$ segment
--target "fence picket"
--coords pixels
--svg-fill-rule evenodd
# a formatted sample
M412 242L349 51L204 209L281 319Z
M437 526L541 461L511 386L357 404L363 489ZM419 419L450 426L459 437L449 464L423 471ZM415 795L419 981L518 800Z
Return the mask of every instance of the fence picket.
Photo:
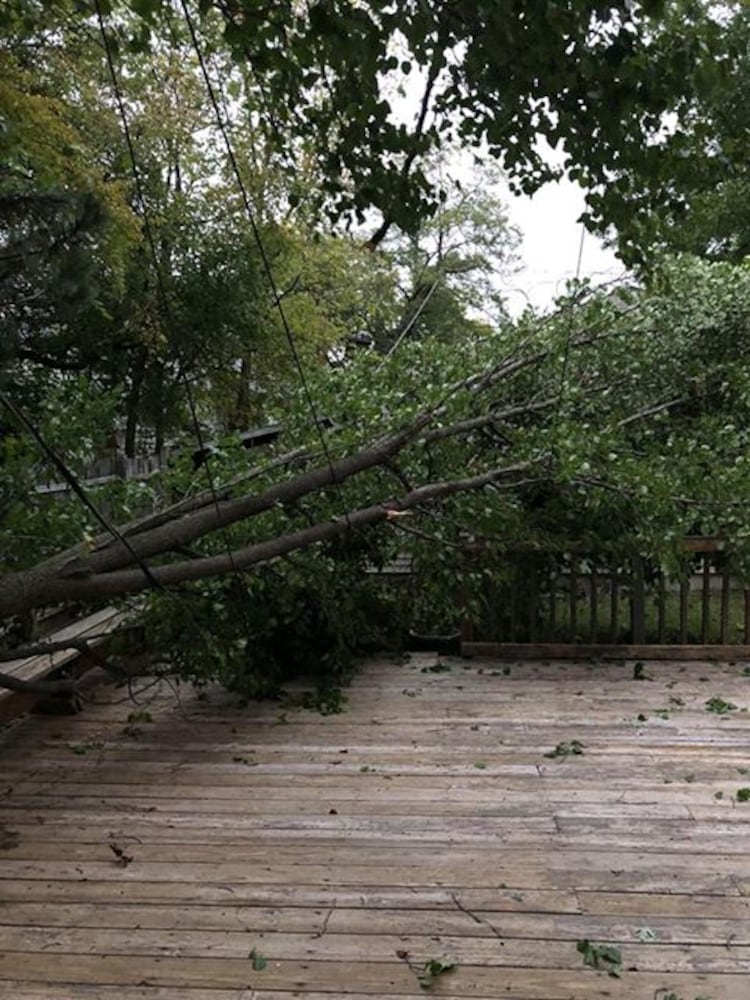
M643 644L645 640L645 591L643 558L639 555L635 555L632 560L631 616L632 640L634 644Z
M597 575L593 566L590 572L589 586L590 590L589 594L590 602L590 638L592 643L597 642L598 624L598 605L597 607L598 598Z
M704 555L703 559L702 574L701 627L701 640L704 645L708 643L708 639L710 627L710 614L711 608L710 581L711 583L710 571L711 567L708 558Z
M523 645L566 644L571 645L671 648L680 646L728 648L734 643L750 646L750 589L734 574L723 541L709 538L688 538L684 549L697 564L686 561L681 578L669 578L660 567L653 572L642 554L610 556L609 565L602 565L602 553L591 553L582 547L553 550L546 555L530 551L511 552L497 558L506 560L490 575L482 604L485 610L478 620L462 625L462 639L470 645L491 643Z
M611 575L610 614L610 642L614 644L618 641L619 635L619 595L620 577L618 568L616 565L612 567Z

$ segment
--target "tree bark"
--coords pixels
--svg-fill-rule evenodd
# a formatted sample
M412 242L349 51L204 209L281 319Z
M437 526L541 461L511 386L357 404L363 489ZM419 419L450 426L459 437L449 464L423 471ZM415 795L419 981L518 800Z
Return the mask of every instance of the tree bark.
M151 573L160 586L167 587L246 570L294 551L337 538L353 530L360 530L384 521L398 513L461 492L480 488L491 484L512 488L533 480L520 478L529 467L525 464L516 464L467 478L425 485L403 496L352 511L340 517L215 556L187 560L162 566L150 567ZM28 608L65 601L83 601L116 597L146 589L150 584L141 568L129 568L103 572L90 570L80 575L65 575L36 568L0 579L0 616L7 616Z
M140 351L136 359L132 374L131 385L127 395L126 404L126 424L124 444L125 455L129 458L135 457L139 406L141 388L145 375L146 358L144 352Z

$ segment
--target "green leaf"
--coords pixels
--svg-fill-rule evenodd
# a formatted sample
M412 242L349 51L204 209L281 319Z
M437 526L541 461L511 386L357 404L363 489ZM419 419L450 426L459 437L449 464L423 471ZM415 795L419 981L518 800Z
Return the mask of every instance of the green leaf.
M584 964L595 969L606 971L611 977L619 978L621 973L622 960L620 951L616 947L608 945L593 945L587 938L577 942L577 950L583 957Z
M457 964L456 960L450 957L441 957L428 959L418 977L419 984L422 989L428 990L432 988L438 978L456 969Z
M249 957L252 963L253 970L258 971L262 971L266 969L268 963L266 958L254 947L249 954Z
M650 680L653 679L646 674L645 667L642 662L635 662L633 670L633 679L639 681Z
M548 758L564 758L573 755L583 755L585 744L575 739L569 742L561 742L551 751L543 755Z
M706 710L717 714L724 715L737 709L736 705L719 697L713 697L705 702Z

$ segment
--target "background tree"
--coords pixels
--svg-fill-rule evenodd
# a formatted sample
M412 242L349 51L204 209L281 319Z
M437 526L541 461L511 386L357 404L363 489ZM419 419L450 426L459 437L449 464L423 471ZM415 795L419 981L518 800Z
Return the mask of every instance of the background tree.
M642 207L647 195L643 180L633 179L631 206L640 228L639 242L645 246L648 240L655 250L669 250L693 253L713 259L740 261L750 254L750 139L750 64L750 12L742 6L727 24L724 44L729 58L720 75L711 74L712 85L694 105L686 122L675 128L668 137L674 160L683 165L672 181L673 197L659 201L651 199L645 212Z
M638 227L630 227L633 178L647 180L640 207L681 200L683 187L692 183L694 170L663 126L667 119L691 131L697 101L714 90L733 59L725 38L736 7L713 8L697 0L618 0L605 10L588 0L531 6L519 0L477 5L448 0L427 6L415 0L393 7L375 0L356 5L336 1L300 6L289 0L276 7L272 18L261 0L201 3L202 13L221 12L226 45L253 73L264 101L258 119L280 151L288 173L294 173L298 159L314 162L322 184L317 204L331 215L361 218L374 207L383 218L371 241L375 246L394 224L409 232L437 205L437 194L426 172L425 155L452 142L486 144L519 189L529 194L558 173L544 158L540 138L564 150L566 171L590 190L590 225L617 225L622 249L632 259L642 252ZM410 124L394 111L389 96L416 79L417 108ZM156 22L164 0L139 0L138 9Z
M14 359L51 370L78 371L102 348L70 333L68 322L78 309L94 300L102 283L122 289L127 258L137 240L137 228L121 179L112 176L98 157L99 139L113 122L90 86L84 95L90 104L65 100L74 84L65 70L59 35L61 24L52 22L45 32L33 31L28 18L19 19L19 34L4 35L0 50L3 72L0 87L0 107L3 119L0 183L0 301L4 325L3 352L5 360ZM93 120L100 119L98 135L93 134ZM75 52L64 55L75 62Z
M402 306L398 335L408 328L409 337L431 336L460 342L462 333L480 323L496 323L505 316L501 290L503 282L512 269L521 234L509 224L506 207L498 194L501 181L500 173L490 165L475 165L468 181L453 179L446 173L451 167L461 173L461 159L456 155L456 162L441 171L442 177L435 183L442 188L441 204L433 216L425 219L413 233L388 238L383 245L399 271ZM385 346L393 345L392 336Z

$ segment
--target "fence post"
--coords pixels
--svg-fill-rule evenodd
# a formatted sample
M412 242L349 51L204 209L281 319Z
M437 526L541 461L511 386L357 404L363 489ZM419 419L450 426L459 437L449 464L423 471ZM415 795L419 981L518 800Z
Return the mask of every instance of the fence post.
M619 588L620 578L618 564L614 563L611 570L610 615L610 643L617 644L619 637Z
M644 581L644 569L643 560L640 555L634 555L631 560L632 587L631 592L631 612L632 640L634 644L645 644L645 604Z
M702 578L701 628L701 640L704 645L708 644L710 621L710 573L711 565L706 553L703 554Z
M729 570L726 566L722 573L721 596L720 627L720 644L728 644L729 624L730 590L730 579Z
M549 579L550 604L548 626L548 641L552 642L556 641L557 611L557 590L558 576L557 563L554 563L550 572Z
M529 561L528 609L528 641L532 642L537 642L538 595L539 597L539 582L540 570L539 561L536 557L532 557Z
M475 559L474 555L469 547L465 547L462 553L461 567L462 571L461 582L458 593L458 598L461 609L459 628L461 642L471 642L474 638L474 621L469 609L470 605L468 594L469 590L466 580L466 575L471 572Z
M595 644L598 639L598 600L597 577L595 568L591 566L589 583L590 589L590 641Z
M578 595L577 591L578 581L578 569L575 557L572 558L569 579L569 623L570 631L569 642L576 643L578 617Z
M511 566L510 579L511 577L510 590L509 625L509 642L516 642L518 637L519 605L518 583L519 579L519 566L518 555L516 554L513 559Z
M690 584L689 567L685 567L685 574L680 582L680 643L684 645L687 644L688 634L688 612L689 604Z
M666 583L663 571L660 568L658 577L657 614L657 640L659 644L664 644L665 638Z

